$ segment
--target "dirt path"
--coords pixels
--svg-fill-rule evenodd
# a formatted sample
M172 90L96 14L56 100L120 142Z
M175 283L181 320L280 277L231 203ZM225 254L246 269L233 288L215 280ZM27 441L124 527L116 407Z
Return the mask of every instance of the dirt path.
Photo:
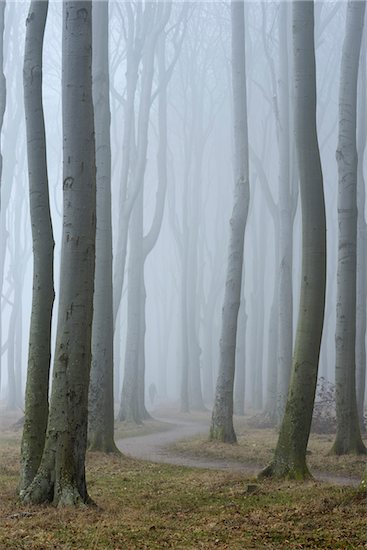
M208 469L240 471L252 476L256 476L261 469L261 465L251 464L247 464L237 461L190 456L175 452L168 447L178 441L200 435L207 434L209 430L209 421L202 421L184 420L172 417L167 422L167 417L155 418L163 423L167 423L170 427L164 431L140 436L128 437L117 441L118 448L125 454L140 459L147 460L152 462ZM312 472L317 480L323 481L334 484L348 486L358 486L359 480L355 478L341 476L323 472Z

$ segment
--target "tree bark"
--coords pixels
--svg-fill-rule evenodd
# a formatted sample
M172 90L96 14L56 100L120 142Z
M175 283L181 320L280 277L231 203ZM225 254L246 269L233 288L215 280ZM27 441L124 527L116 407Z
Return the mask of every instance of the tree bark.
M306 463L306 449L310 431L315 393L324 314L326 271L326 228L323 183L316 129L316 82L314 36L314 2L304 1L293 1L293 38L295 113L295 139L300 181L302 216L302 269L299 314L290 386L286 406L273 461L260 475L304 479L310 476Z
M358 83L359 87L358 104L357 129L357 145L358 155L357 178L357 206L358 210L357 231L357 288L356 311L356 391L358 415L360 423L361 430L365 430L364 411L366 376L366 321L367 267L367 225L365 217L365 180L363 172L364 157L367 139L367 132L366 128L367 120L366 86L366 55L365 48L366 40L362 38L363 41L360 56L360 63Z
M96 230L96 256L93 323L92 328L92 358L89 393L88 435L89 449L97 451L119 453L114 441L113 358L113 304L112 281L112 234L111 211L111 156L110 131L109 72L108 39L108 1L93 4L93 93L95 120L96 164L97 171L96 200L97 221Z
M31 484L21 495L23 501L33 503L52 502L57 506L81 504L90 502L85 479L85 458L87 439L88 390L91 358L91 338L95 261L95 234L96 212L94 121L92 95L92 1L72 1L63 3L63 44L62 67L63 119L63 196L64 202L59 307L55 359L49 417L44 451L39 469Z
M338 248L336 328L335 338L336 360L335 371L337 432L331 453L338 455L353 453L361 454L366 452L360 433L356 397L355 376L356 314L357 220L357 168L356 121L357 87L359 59L365 9L365 2L349 1L347 7L347 14L341 64L339 95L339 134L336 155L338 167L338 223L339 229Z
M46 152L46 141L42 97L42 62L43 40L48 8L48 1L35 0L31 3L27 20L25 51L23 72L28 161L29 188L33 249L33 280L32 303L28 358L27 382L26 386L24 424L21 449L21 468L20 491L25 490L34 478L40 463L44 446L48 417L48 404L49 376L51 353L51 323L54 298L53 273L53 259L54 243L50 209Z
M234 178L235 182L234 197L234 203L230 225L229 247L224 302L222 313L222 323L219 359L219 368L210 434L210 438L228 442L236 442L236 437L233 425L233 390L234 380L238 313L240 304L242 277L244 238L249 204L248 145L246 91L245 46L244 11L244 2L231 1L232 43L232 71L235 167Z

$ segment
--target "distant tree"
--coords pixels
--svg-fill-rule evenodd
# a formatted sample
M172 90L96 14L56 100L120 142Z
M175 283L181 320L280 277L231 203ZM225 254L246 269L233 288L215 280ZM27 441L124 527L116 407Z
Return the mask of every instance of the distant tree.
M336 315L336 332L335 336L336 356L335 372L337 429L336 438L331 452L340 455L348 453L364 454L366 450L361 437L358 416L356 397L355 375L356 361L355 357L356 345L356 294L357 242L357 156L356 133L357 90L359 59L365 9L365 2L349 1L347 7L346 27L342 53L339 93L339 131L336 155L338 166L338 225L339 229L338 244L337 294Z
M241 296L244 238L249 202L248 136L247 125L245 50L244 3L231 1L232 50L233 121L234 125L235 166L234 171L234 203L230 225L229 247L224 301L222 315L222 324L220 344L219 369L210 433L210 438L232 443L237 441L233 426L233 393L235 369L236 345L238 314Z
M294 97L295 103L294 119L295 127L295 139L300 181L302 216L302 268L299 312L290 386L285 411L273 460L260 475L303 479L310 476L306 463L306 451L310 431L315 394L324 311L326 278L326 225L322 175L316 128L316 81L314 35L314 3L309 1L295 1L292 6L293 10Z
M91 338L94 282L96 209L95 202L95 158L94 125L92 94L92 1L71 1L63 3L63 45L62 68L63 120L63 193L64 203L59 305L55 359L49 417L44 450L40 466L36 475L29 487L21 493L22 501L33 503L52 502L56 505L72 505L89 502L85 476L85 459L87 440L88 389L91 358Z

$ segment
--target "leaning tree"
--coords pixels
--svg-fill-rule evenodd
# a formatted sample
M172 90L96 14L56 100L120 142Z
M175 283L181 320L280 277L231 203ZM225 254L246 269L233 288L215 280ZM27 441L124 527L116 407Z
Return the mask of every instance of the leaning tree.
M286 406L273 461L260 475L304 479L310 475L306 463L306 451L310 431L316 386L321 339L323 325L326 281L326 227L323 182L316 128L316 81L314 35L314 3L309 1L294 1L293 6L294 103L294 120L295 138L300 184L302 216L302 266L299 313L290 384Z

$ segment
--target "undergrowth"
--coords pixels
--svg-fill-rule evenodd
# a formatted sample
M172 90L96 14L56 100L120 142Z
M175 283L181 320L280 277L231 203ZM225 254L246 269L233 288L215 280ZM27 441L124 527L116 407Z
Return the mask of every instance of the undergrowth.
M26 506L19 503L16 494L18 476L19 437L0 441L0 550L36 550L105 549L128 550L173 548L182 549L271 549L328 548L332 549L363 548L367 545L367 532L365 528L365 498L356 498L355 490L316 483L299 484L264 481L259 483L236 473L192 469L156 464L94 453L88 455L87 466L88 484L91 497L97 502L97 508L83 509L56 509L51 506Z

